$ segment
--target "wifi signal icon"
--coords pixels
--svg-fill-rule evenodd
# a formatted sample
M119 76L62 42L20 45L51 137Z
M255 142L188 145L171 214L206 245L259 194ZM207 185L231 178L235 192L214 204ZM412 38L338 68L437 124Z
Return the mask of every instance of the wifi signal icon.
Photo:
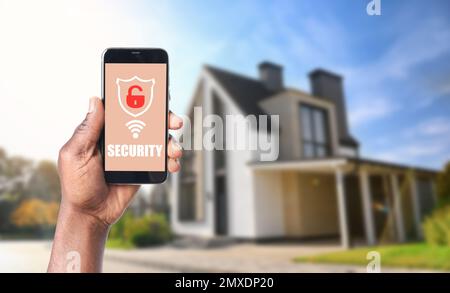
M136 139L138 138L140 133L142 130L146 125L143 121L137 120L131 120L125 124L131 132L134 139Z

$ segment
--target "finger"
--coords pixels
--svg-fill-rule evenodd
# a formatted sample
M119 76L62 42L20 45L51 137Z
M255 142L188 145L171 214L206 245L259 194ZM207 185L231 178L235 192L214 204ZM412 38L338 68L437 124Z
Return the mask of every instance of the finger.
M179 171L181 167L178 160L170 158L168 162L168 171L171 173L175 173Z
M183 125L183 121L182 118L176 115L171 111L169 113L169 129L174 130L180 129Z
M91 151L96 150L97 145L102 129L104 125L104 110L102 101L97 97L91 97L89 103L89 109L87 114L85 118L81 124L77 127L72 137L69 141L68 144L71 149L82 152Z
M174 138L170 138L168 148L168 154L169 158L173 158L176 159L181 157L182 155L182 147L176 142Z

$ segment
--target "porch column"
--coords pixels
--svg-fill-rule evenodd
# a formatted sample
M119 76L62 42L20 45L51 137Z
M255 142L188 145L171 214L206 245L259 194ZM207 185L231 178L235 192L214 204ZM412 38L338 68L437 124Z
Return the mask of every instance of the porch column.
M337 195L338 207L339 225L340 229L341 245L346 249L350 248L349 228L348 223L345 191L344 180L344 175L341 169L337 168L335 171L336 191Z
M415 221L416 231L418 237L421 238L423 237L423 233L421 223L421 210L419 197L416 179L414 173L408 175L408 180L410 184L410 188L413 206L414 217Z
M368 174L366 170L360 170L359 174L360 182L360 192L362 199L362 203L364 220L365 228L366 238L368 245L376 245L376 240L375 232L374 217L372 207L372 198L370 186L369 178Z
M399 189L398 178L397 174L392 173L390 176L391 186L393 194L394 200L394 208L396 224L398 239L399 242L404 242L406 238L405 233L403 217L403 213L402 206L400 190Z

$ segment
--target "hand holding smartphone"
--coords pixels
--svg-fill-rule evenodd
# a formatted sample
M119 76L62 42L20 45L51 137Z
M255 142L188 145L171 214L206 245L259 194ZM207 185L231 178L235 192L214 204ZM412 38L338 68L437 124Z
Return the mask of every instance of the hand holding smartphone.
M105 109L105 125L100 141L106 182L120 184L135 184L158 183L164 182L167 176L168 107L168 55L163 49L138 49L110 48L103 53L102 96Z

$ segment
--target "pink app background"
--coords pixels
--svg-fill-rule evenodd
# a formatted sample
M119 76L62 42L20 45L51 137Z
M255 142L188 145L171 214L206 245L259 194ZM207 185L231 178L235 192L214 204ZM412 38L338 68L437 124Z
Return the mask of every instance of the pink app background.
M105 171L165 171L166 141L166 114L167 110L166 99L166 64L107 64L105 66L105 97L106 101L105 114ZM161 156L157 157L112 157L108 156L107 146L111 144L116 145L163 145ZM133 109L127 106L126 101L126 97L129 87L133 85L140 85L144 91L134 90L133 94L145 95L145 102L143 106L137 109ZM153 97L150 107L140 116L134 117L129 114L135 114L146 108L150 100L151 90L149 84L135 79L130 83L120 81L120 94L116 79L125 80L131 79L138 76L141 80L154 80L153 91ZM126 124L133 120L140 120L146 124L141 130L138 138L134 138L132 133ZM125 112L119 102L119 93L122 100L122 104L130 113Z

